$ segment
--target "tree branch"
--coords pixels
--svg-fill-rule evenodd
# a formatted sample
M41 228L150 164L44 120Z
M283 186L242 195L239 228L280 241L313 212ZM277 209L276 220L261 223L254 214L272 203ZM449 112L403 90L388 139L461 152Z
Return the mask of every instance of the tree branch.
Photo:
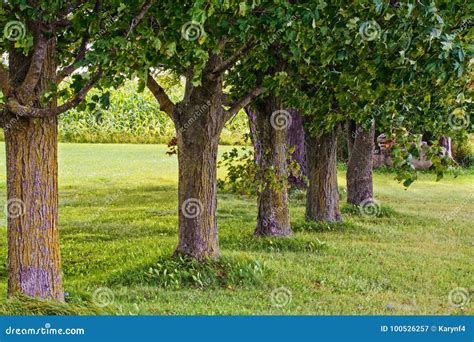
M88 35L83 37L82 41L75 58L74 62L64 68L58 72L58 75L56 83L58 84L67 77L71 75L74 71L78 69L78 68L77 64L82 60L85 58L87 50L87 46L89 42L89 37Z
M153 0L147 0L141 8L139 12L132 20L126 32L125 33L125 38L128 38L131 33L136 26L138 25L152 5Z
M212 71L212 72L215 78L216 77L232 67L239 59L239 58L247 52L253 47L254 47L254 42L252 41L248 41L231 56L227 59L225 60Z
M71 75L74 71L78 69L78 63L85 58L87 50L87 45L89 44L90 36L87 32L83 37L79 48L75 57L74 62L64 68L58 72L58 76L56 82L58 84L67 77ZM94 7L94 12L99 14L102 4L102 0L96 0ZM79 5L75 8L77 8L81 5Z
M194 76L194 69L195 68L191 67L186 70L185 79L185 84L184 101L186 101L191 97L193 88L193 84L192 84Z
M58 24L62 23L65 18L66 17L75 10L84 4L87 0L79 0L75 1L71 1L62 11L58 13L58 19L56 23L57 24Z
M33 93L34 89L39 81L44 62L47 47L48 43L43 36L43 33L39 30L37 30L36 35L34 52L26 75L24 80L20 86L18 92L20 98L22 102L26 103Z
M243 108L250 104L253 100L261 94L263 93L264 89L260 87L256 87L246 95L240 100L231 105L231 106L226 112L226 117L229 118L236 114Z
M67 111L71 109L81 103L85 98L87 94L101 78L103 73L100 67L90 79L84 86L76 95L73 99L54 109L54 115L58 115Z
M9 98L6 104L6 108L11 112L19 116L26 117L30 117L41 118L59 115L73 108L83 101L90 89L98 82L102 75L102 71L103 70L99 69L76 95L74 98L60 106L55 107L51 108L37 108L30 106L21 105L15 98Z
M174 118L174 114L173 114L175 106L168 96L164 90L158 83L150 73L148 73L147 82L147 86L159 103L162 110L169 115L172 120Z

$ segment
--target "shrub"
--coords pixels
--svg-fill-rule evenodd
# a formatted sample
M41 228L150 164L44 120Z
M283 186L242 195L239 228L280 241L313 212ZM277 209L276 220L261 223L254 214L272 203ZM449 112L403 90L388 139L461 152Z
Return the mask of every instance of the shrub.
M162 287L169 288L192 287L198 288L219 287L227 287L247 285L254 285L260 283L265 270L264 264L257 260L242 258L233 258L223 257L217 260L209 260L205 262L199 262L193 259L182 257L159 259L155 265L149 268L146 274L152 284Z

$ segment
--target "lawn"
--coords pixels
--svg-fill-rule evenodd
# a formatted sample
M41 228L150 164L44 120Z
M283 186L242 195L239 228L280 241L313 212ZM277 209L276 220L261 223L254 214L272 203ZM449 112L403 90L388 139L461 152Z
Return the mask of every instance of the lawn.
M218 217L221 252L232 268L239 267L238 260L255 263L256 272L242 275L243 283L229 281L226 285L205 287L182 284L170 286L146 277L147 272L159 259L166 262L177 242L177 157L167 157L165 145L124 145L60 144L60 215L61 247L65 287L69 304L59 307L63 310L80 306L82 313L127 314L250 314L474 314L473 302L460 309L449 304L448 295L453 288L474 289L474 232L473 225L474 175L468 173L455 178L450 174L438 183L433 175L424 174L407 190L394 180L393 173L375 173L375 194L383 208L380 217L363 216L344 206L344 224L330 227L304 225L304 193L298 192L291 193L291 215L295 236L286 240L252 238L256 217L255 199L219 192ZM1 310L2 314L29 313L24 300L5 301L7 281L7 236L5 216L2 212L0 227L0 274ZM97 307L93 302L93 292L102 287L108 288L115 298L105 307ZM3 203L5 199L5 156L2 142L0 157L0 189ZM339 184L344 198L345 177L342 169L339 173ZM25 302L34 308L47 304ZM221 152L231 148L222 146ZM282 297L273 296L279 291Z

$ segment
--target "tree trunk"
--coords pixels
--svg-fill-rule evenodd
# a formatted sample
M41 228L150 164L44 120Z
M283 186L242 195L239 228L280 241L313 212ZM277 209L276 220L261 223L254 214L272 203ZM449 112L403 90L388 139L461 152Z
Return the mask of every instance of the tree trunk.
M297 109L289 109L289 114L290 112L292 118L291 125L288 127L286 140L287 146L296 147L292 155L292 159L300 166L301 175L290 174L288 178L289 183L293 186L300 189L306 189L306 182L304 178L307 177L306 159L305 144L305 135L302 116L300 114Z
M175 253L192 257L199 260L218 257L219 253L218 236L216 215L217 205L216 181L217 154L219 137L193 137L187 134L178 134L179 182L179 244Z
M306 134L306 149L309 184L307 192L306 215L306 220L317 221L334 222L342 220L339 207L339 195L337 185L337 169L336 165L337 149L337 129L335 128L330 132L321 134L315 137L310 136L310 134Z
M361 126L351 123L348 130L349 152L349 157L346 176L347 184L347 202L356 205L360 205L364 203L373 201L373 179L372 174L375 131L374 123L369 129L365 129Z
M61 270L58 219L57 118L17 118L7 112L5 130L7 169L7 203L6 210L8 218L8 295L19 293L29 296L60 300L64 300ZM40 79L31 103L37 107L41 107L40 96L55 79L56 69L55 43L53 38L48 45ZM23 56L19 51L15 50L10 53L10 72L14 87L18 86L24 78L31 58Z
M255 235L260 236L286 236L292 234L289 218L287 183L288 174L287 167L286 124L278 125L272 122L277 121L276 115L280 115L282 122L290 122L288 117L283 117L289 113L284 111L278 112L280 109L276 97L271 96L258 101L255 105L255 129L256 139L260 145L260 160L259 181L263 189L259 192L257 201L258 205L258 214Z

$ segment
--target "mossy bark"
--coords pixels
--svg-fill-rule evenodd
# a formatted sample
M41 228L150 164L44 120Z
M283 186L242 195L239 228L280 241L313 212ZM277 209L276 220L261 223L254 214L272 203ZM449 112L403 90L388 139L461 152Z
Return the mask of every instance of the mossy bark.
M288 197L287 181L288 177L287 166L286 127L275 127L271 124L272 114L281 109L276 98L271 96L262 99L256 102L252 109L255 113L255 129L256 139L259 143L261 147L259 166L259 181L262 187L257 200L258 210L257 223L255 233L258 236L287 236L292 234L289 220Z

